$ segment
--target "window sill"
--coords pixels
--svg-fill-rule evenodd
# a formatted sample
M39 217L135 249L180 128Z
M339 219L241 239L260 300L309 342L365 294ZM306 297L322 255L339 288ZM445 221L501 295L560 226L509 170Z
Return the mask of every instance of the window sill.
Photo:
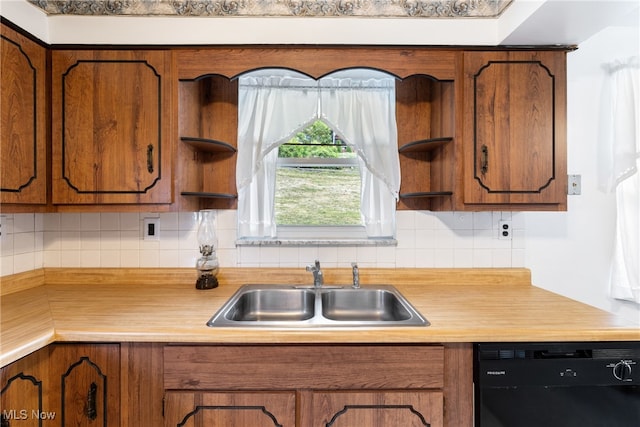
M393 238L382 238L378 239L356 238L328 239L280 238L265 238L261 239L253 238L244 238L236 240L236 246L253 246L270 247L299 246L397 246L397 240Z

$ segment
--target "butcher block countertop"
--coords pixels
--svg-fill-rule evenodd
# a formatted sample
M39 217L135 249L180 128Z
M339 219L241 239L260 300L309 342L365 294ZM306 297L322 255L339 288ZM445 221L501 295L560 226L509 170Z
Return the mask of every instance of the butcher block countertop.
M640 341L640 327L611 314L533 286L528 269L360 269L361 285L391 284L395 286L432 325L425 327L329 328L276 329L270 328L212 328L205 325L208 320L243 283L312 285L312 275L300 268L223 268L219 275L220 287L210 290L195 290L195 271L191 269L46 269L2 277L0 339L0 366L4 366L52 342L148 342L224 344L231 343L419 343L533 341ZM351 284L351 269L324 269L325 284Z

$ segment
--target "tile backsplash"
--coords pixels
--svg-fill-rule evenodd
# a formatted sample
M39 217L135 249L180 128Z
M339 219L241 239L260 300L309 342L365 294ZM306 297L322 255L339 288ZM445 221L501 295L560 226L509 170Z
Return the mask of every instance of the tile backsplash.
M397 216L397 246L304 246L298 247L236 246L236 210L218 210L216 217L218 245L217 253L222 267L240 266L245 267L303 267L317 258L327 267L347 267L354 260L364 267L398 268L407 267L457 267L522 267L524 263L525 244L524 237L524 215L510 212L452 212L398 211ZM0 247L1 255L0 276L8 275L45 267L193 267L199 255L196 238L197 224L197 212L176 212L172 213L80 213L0 214ZM144 218L159 218L159 238L155 240L144 240ZM498 239L498 222L502 219L512 220L513 236L511 240Z

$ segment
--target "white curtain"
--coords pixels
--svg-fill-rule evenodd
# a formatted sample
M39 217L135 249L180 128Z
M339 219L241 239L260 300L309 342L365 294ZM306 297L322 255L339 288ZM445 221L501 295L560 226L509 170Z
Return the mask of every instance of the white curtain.
M345 70L320 79L320 98L321 118L328 124L349 144L355 147L360 161L361 181L361 214L368 237L391 237L395 235L395 212L400 182L400 170L397 143L397 130L395 118L395 79L384 73L367 70L364 76L362 70Z
M317 118L318 93L317 82L301 74L286 70L268 70L241 77L239 81L238 128L238 149L236 179L238 194L238 237L276 237L276 230L274 205L277 147Z
M638 170L640 159L640 61L637 56L605 65L606 76L603 88L602 121L602 131L599 158L599 186L605 191L616 193L616 226L613 258L610 282L610 294L613 298L634 301L640 304L640 174Z
M370 70L349 70L333 74L318 81L287 70L266 70L241 77L239 84L239 130L237 176L239 237L276 237L274 202L277 147L318 118L333 128L347 143L355 148L361 163L362 186L361 213L368 237L392 237L395 233L395 208L400 182L400 176L395 115L395 80L384 73Z

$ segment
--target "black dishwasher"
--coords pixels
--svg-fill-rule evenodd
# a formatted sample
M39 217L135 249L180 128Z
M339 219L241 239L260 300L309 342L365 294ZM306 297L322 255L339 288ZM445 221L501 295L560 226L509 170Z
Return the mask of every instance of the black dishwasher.
M474 345L475 427L640 427L640 342L584 342L578 343L484 343Z

